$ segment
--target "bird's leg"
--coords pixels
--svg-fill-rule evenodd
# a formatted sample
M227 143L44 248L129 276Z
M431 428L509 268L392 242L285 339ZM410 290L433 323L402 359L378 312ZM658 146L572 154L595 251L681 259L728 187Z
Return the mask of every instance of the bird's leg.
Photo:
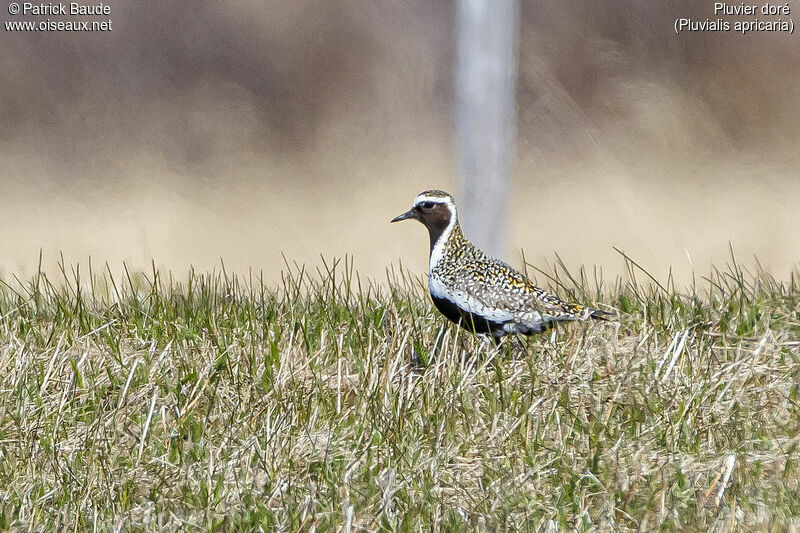
M497 346L498 341L493 336L486 334L479 334L476 336L480 339L481 343L479 344L475 353L476 357L480 357L482 352L488 354L493 347Z
M506 357L510 355L513 360L515 354L514 349L514 345L513 341L506 336L497 336L499 337L492 336L493 343L493 347L497 350L499 355L501 349Z
M411 363L412 369L418 371L424 369L426 365L413 343L412 342L411 353Z
M515 336L516 338L515 340L520 353L524 356L527 355L528 351L528 345L529 339L527 336L524 342L522 338L518 337L520 336Z
M444 343L444 338L446 331L446 326L442 325L440 328L435 338L433 347L431 351L431 356L429 359L429 363L437 359L441 351L442 347Z
M446 332L446 326L442 326L438 331L435 337L433 346L426 350L421 341L413 340L411 348L411 363L414 368L419 370L423 369L436 361L441 351L444 341L444 336Z

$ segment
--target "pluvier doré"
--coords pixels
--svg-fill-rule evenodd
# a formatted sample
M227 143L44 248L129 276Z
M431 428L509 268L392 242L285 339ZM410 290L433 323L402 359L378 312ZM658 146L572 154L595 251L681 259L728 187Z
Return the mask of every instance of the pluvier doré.
M394 218L391 222L415 218L428 228L430 240L429 289L434 305L450 320L470 331L490 335L496 340L508 334L526 334L540 333L562 321L584 321L590 318L606 319L612 314L580 305L567 303L537 287L521 273L505 263L488 255L471 243L464 235L459 224L454 198L449 194L439 190L428 190L417 195L410 210Z

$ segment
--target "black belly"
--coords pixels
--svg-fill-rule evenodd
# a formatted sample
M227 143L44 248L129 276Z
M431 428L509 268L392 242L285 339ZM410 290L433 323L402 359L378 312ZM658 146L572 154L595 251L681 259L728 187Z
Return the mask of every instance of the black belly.
M466 330L480 334L503 335L503 323L489 320L479 315L463 310L450 300L443 298L439 298L432 295L432 299L435 305L440 312L451 321L460 325Z

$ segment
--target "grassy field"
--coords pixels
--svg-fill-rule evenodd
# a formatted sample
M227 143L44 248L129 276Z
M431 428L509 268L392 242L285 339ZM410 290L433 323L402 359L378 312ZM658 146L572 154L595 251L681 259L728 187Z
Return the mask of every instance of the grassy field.
M377 284L360 280L350 261L322 262L318 268L287 265L281 287L269 287L255 273L237 277L223 271L174 278L169 272L131 273L113 278L106 268L63 266L61 275L20 280L6 273L0 295L0 530L163 530L366 531L532 530L536 531L753 530L800 530L800 287L797 273L781 284L762 271L749 272L732 262L683 290L654 280L628 259L625 277L610 282L558 267L530 273L561 296L620 311L618 322L563 326L553 334L492 346L445 322L428 301L423 282L396 268Z

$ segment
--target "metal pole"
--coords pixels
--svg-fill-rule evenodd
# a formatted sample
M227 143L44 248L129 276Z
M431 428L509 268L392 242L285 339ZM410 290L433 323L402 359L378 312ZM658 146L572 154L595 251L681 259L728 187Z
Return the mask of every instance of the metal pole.
M460 186L460 217L467 236L486 251L496 256L504 256L512 161L515 153L516 125L515 87L517 74L517 53L519 26L519 0L458 0L457 25L456 119L459 152Z

